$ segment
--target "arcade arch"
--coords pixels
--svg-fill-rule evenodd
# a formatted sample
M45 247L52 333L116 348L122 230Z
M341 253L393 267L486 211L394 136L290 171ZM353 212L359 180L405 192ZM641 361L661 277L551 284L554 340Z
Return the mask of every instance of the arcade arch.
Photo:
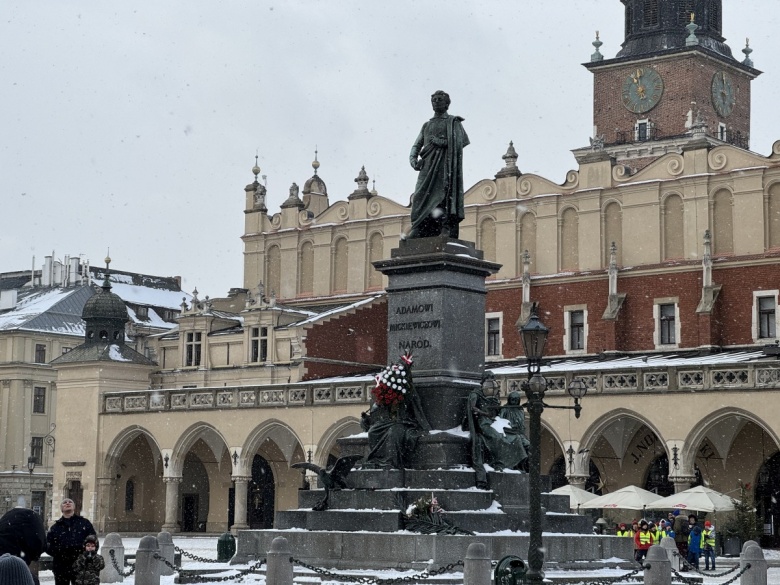
M123 430L114 440L108 450L103 465L105 471L102 475L109 480L101 488L99 506L105 511L100 517L104 519L103 525L97 530L137 532L152 531L159 528L164 518L164 507L163 462L160 449L154 437L147 429L140 427L134 427Z
M600 482L599 487L607 493L626 485L646 486L650 483L658 485L666 483L666 477L659 479L650 473L658 466L657 460L664 456L668 456L661 434L654 424L639 414L627 409L616 409L596 420L584 434L581 443L581 452L587 454L587 459L594 462L599 472Z
M329 427L322 436L316 450L316 455L313 460L317 465L324 466L328 466L334 463L341 453L341 449L337 442L340 438L363 432L359 421L354 417L346 417L339 420Z

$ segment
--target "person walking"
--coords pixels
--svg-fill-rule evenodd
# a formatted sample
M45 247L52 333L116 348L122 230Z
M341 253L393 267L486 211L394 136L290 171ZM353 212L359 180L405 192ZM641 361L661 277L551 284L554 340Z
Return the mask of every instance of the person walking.
M650 547L654 544L654 540L653 535L649 528L648 522L646 520L642 520L639 525L639 531L634 536L635 560L640 563L644 560Z
M710 570L710 559L712 563L712 571L716 570L715 560L716 556L715 550L716 546L716 539L715 526L709 521L705 521L703 533L704 545L705 570Z
M55 585L76 585L76 578L73 565L81 553L86 538L91 535L96 536L96 531L89 520L77 514L73 500L65 497L61 504L62 516L52 526L47 535L47 546L46 550L53 558L52 570L55 578Z
M702 553L704 545L704 536L701 528L695 521L695 516L694 519L694 523L689 525L691 526L688 538L688 545L687 562L696 569L699 570L699 558Z
M21 558L29 567L32 562L37 561L46 548L46 532L40 516L30 509L22 506L17 506L4 514L0 520L0 556L6 553ZM39 583L37 575L33 574L33 580L36 585Z

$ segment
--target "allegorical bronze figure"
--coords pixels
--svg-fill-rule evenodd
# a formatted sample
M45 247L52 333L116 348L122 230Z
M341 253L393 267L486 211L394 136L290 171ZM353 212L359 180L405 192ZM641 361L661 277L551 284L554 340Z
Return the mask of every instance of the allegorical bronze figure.
M437 91L430 98L435 115L423 125L410 153L410 164L419 174L415 190L412 196L411 227L408 238L419 238L444 235L458 239L460 221L464 219L463 160L463 148L470 143L462 124L463 118L447 114L451 99L446 92Z

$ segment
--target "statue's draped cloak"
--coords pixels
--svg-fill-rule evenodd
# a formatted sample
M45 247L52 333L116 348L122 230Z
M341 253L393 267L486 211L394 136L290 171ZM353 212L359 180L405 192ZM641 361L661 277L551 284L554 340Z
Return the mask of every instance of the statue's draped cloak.
M432 215L437 207L442 209L446 214L457 217L458 221L464 219L463 163L462 165L463 148L469 144L469 139L461 124L463 118L447 114L443 116L435 116L424 124L412 148L413 153L418 152L422 163L414 193L412 197L411 226L412 230L417 229L424 220ZM446 139L447 148L434 145L434 139Z

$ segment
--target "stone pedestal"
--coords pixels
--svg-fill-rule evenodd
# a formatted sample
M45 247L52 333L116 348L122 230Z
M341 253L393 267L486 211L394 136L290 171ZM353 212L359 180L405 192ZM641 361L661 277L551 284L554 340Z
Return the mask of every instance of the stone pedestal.
M408 350L414 358L413 373L414 381L422 402L423 409L433 429L446 430L460 425L465 411L466 398L474 385L480 383L484 367L485 278L498 271L501 265L483 260L483 255L472 243L444 237L403 240L400 247L392 250L390 259L375 262L374 266L388 277L388 356L392 361Z

